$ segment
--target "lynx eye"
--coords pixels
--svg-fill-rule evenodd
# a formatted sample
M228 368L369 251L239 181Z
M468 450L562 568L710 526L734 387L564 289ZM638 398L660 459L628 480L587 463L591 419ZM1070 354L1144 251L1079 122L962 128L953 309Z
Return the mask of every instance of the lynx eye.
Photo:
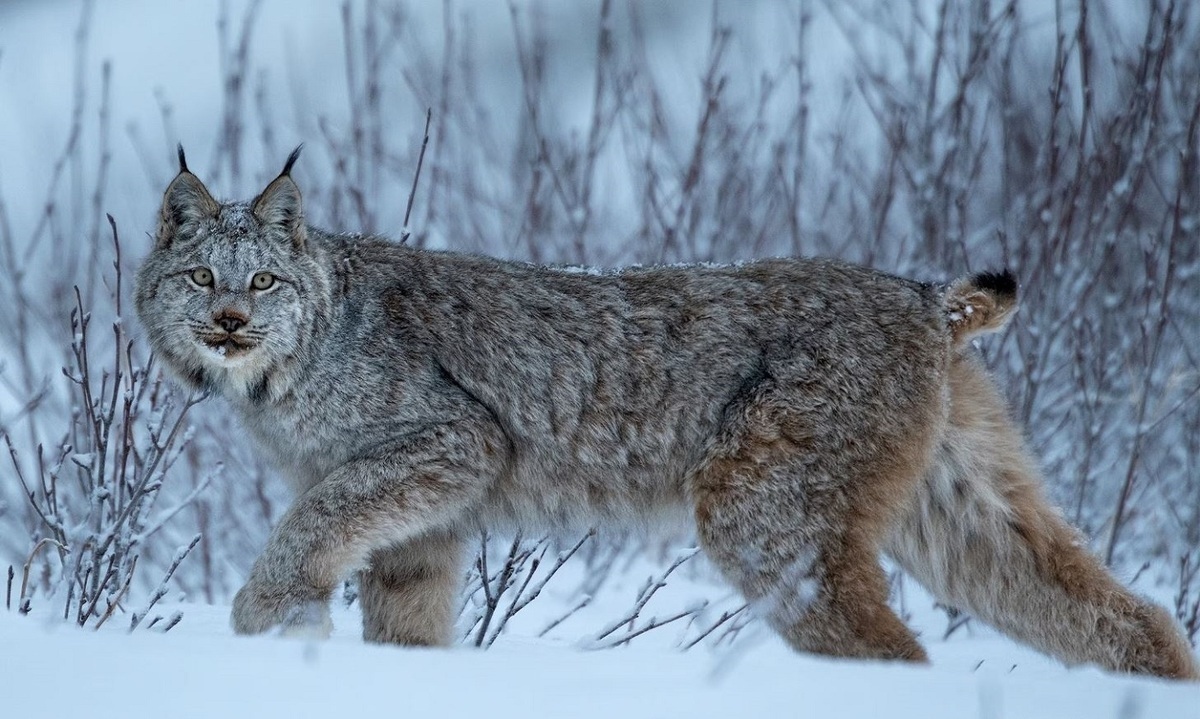
M208 268L198 267L191 272L191 280L199 286L210 286L213 281L213 274Z
M272 287L275 283L275 277L273 274L266 272L259 272L254 275L251 280L251 286L257 290L266 290Z

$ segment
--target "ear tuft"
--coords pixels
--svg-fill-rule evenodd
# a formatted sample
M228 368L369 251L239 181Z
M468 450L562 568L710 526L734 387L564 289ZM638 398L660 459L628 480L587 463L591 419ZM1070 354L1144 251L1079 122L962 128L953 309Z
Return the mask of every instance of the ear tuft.
M298 159L303 148L303 143L300 143L289 155L280 176L290 176L291 171L293 166Z
M181 142L177 146L177 150L179 165L179 172L182 173L188 172L184 150Z

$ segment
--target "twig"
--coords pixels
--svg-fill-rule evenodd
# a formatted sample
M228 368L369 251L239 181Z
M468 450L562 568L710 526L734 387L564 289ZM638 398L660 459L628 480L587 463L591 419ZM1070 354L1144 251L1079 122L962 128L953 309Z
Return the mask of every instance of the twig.
M606 643L600 644L594 644L588 647L591 649L606 649L627 644L633 639L649 631L666 625L674 622L684 617L695 615L698 610L693 608L682 611L665 619L659 620L653 617L649 619L647 624L641 628L630 632Z
M656 577L650 577L646 585L639 594L638 599L631 611L625 616L609 625L594 636L591 644L597 644L627 624L633 629L634 622L639 618L640 614L650 600L662 587L666 586L666 580L677 568L697 554L699 550L695 547L680 554L668 568L660 575Z
M418 163L415 171L412 185L408 199L404 218L403 229L400 242L403 244L407 242L411 234L409 227L410 218L416 192L430 135L429 132L432 116L432 108L428 108L424 132L424 136L418 158Z
M749 607L749 603L744 603L734 611L725 610L715 622L702 632L695 638L682 647L684 651L689 650L709 636L717 629L729 621L743 614Z
M944 611L947 616L947 626L943 634L942 640L946 641L956 632L963 627L968 626L972 619L971 615L961 611L954 607L941 604L935 605Z
M1200 576L1200 561L1194 561L1189 553L1180 557L1179 568L1179 588L1174 599L1176 617L1182 626L1190 643L1195 647L1197 638L1200 634L1200 591L1193 596L1193 588L1197 586L1197 580Z
M180 623L183 617L183 613L180 611L176 611L167 619L166 624L159 630L163 633L168 632Z
M29 577L31 566L34 560L43 547L49 544L55 545L59 550L60 554L60 558L64 556L68 553L67 547L55 540L50 538L42 538L35 545L23 566L22 579L18 604L19 610L22 614L26 614L30 609L27 592Z
M113 614L115 610L119 607L120 603L128 592L132 582L134 574L134 569L138 560L138 556L134 556L132 560L132 564L127 575L124 585L114 599L110 600L104 613L100 618L94 628L95 630L99 630Z
M519 532L511 544L505 564L497 574L495 591L492 587L492 579L488 576L487 565L487 536L485 531L482 541L482 548L478 560L482 585L485 595L485 612L480 622L478 632L475 639L475 646L480 647L485 646L485 639L492 620L498 607L501 595L508 589L516 572L517 557L520 546L521 538Z
M489 648L493 644L512 618L526 607L540 595L542 591L558 572L579 550L590 537L595 536L593 531L582 536L578 542L566 551L559 554L554 563L541 579L530 588L531 582L541 566L540 558L545 555L545 547L540 556L532 560L526 572L525 580L512 599L486 644ZM538 543L548 546L548 540L544 538Z
M544 628L539 632L538 637L543 637L567 619L590 604L592 600L592 595L586 595L580 600L573 607L552 621Z
M133 632L153 607L167 592L167 584L182 561L201 540L201 535L197 534L186 547L181 547L176 553L161 582L152 594L147 606L140 612L135 612L132 617L129 631Z

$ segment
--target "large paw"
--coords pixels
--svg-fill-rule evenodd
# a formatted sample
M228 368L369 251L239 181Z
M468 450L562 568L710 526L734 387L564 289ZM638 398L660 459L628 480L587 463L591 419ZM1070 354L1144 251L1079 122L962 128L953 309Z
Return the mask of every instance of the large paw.
M234 600L231 621L232 627L237 634L259 634L278 627L284 635L314 636L324 638L330 635L332 628L327 598L314 596L312 590L286 585L272 585L256 581L252 578L237 594Z

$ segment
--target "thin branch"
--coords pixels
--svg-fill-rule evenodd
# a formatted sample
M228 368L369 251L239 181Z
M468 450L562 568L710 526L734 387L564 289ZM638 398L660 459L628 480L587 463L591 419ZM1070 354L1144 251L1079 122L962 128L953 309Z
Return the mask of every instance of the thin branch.
M432 116L432 108L428 108L424 132L424 136L421 147L411 189L409 195L406 208L403 225L404 229L402 233L401 240L402 244L407 242L411 234L409 227L411 213L427 147L429 142L429 132Z

